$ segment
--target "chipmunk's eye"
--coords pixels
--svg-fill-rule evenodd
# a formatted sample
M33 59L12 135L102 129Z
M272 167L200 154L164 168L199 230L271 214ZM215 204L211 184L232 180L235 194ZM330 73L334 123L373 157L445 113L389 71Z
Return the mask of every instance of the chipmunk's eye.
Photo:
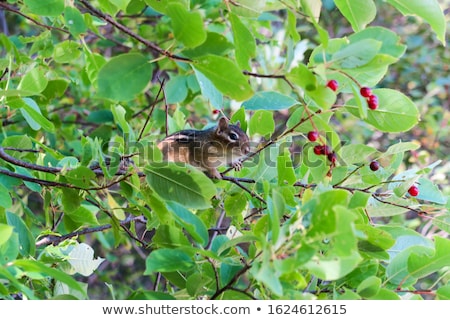
M232 132L229 134L229 138L232 140L237 141L238 139L238 135L236 133Z

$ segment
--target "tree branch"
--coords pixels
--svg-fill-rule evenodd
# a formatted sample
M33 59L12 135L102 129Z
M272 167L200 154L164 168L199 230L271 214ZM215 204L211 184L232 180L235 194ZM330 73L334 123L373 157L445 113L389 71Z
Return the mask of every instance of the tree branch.
M124 33L135 39L147 47L161 55L165 56L170 59L182 61L187 62L192 62L192 60L181 56L175 55L163 49L151 42L137 34L125 26L120 23L116 21L110 16L97 9L93 6L86 0L78 0L84 7L94 15L100 18L113 26Z
M59 236L55 235L49 235L42 238L35 243L37 247L50 245L50 244L55 246L65 240L81 236L82 235L104 231L112 228L112 224L107 224L96 227L85 228L68 234ZM137 217L130 217L120 222L120 225L124 225L128 224L133 221L141 222L145 224L141 215Z
M61 28L46 25L34 19L23 13L19 10L5 3L1 2L0 3L0 7L8 11L12 12L21 16L35 24L48 30L55 30L68 34L70 34L70 32Z

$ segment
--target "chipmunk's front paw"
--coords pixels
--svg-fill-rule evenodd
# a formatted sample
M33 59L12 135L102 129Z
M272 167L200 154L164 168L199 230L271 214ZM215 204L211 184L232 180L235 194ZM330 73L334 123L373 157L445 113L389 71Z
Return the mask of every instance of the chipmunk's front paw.
M233 162L232 162L231 166L237 171L240 171L242 169L243 165L242 161L241 160L237 160Z

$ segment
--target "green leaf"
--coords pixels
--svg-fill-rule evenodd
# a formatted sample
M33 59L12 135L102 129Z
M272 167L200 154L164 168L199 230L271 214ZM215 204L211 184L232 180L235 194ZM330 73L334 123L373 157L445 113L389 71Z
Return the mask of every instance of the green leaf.
M339 152L340 156L345 164L351 164L364 163L368 161L370 156L378 151L374 148L366 145L360 144L349 144L351 145L346 145L341 148Z
M90 169L86 167L82 166L80 166L76 168L67 172L65 176L68 181L72 184L79 187L84 188L89 188L91 184L91 180L94 180L96 176L94 172Z
M33 99L29 98L25 98L21 99L16 99L9 105L16 108L20 108L20 110L25 119L32 129L37 131L42 128L46 131L50 132L54 132L55 130L53 123L43 116L41 111L39 107Z
M113 58L104 65L103 65L98 74L98 96L118 101L128 101L135 98L135 96L143 91L146 87L151 79L153 68L152 66L146 57L138 53L127 53Z
M209 100L212 106L219 109L223 107L223 96L209 79L194 67L193 67L195 74L201 90L202 94L203 95Z
M412 277L421 278L438 271L446 267L450 266L450 240L436 236L434 239L435 241L435 250L434 255L430 256L425 255L418 252L413 252L410 256L408 260L408 270Z
M252 234L247 234L249 235L245 235L234 238L222 244L217 251L217 254L220 255L229 249L235 247L239 244L244 243L250 243L262 240L260 238Z
M121 10L125 12L126 12L127 7L131 0L109 0L109 1Z
M366 235L366 239L361 241L361 242L365 243L369 243L371 245L369 248L366 244L366 248L372 250L386 250L392 247L395 243L395 239L387 232L381 229L367 225L358 225L357 228L362 231ZM360 249L362 247L359 245Z
M233 5L231 8L233 13L237 14L239 16L256 18L260 16L260 15L264 10L264 8L266 4L266 0L240 0L238 5Z
M361 297L365 298L369 298L375 295L379 292L381 285L381 279L372 275L361 282L358 286L356 291Z
M146 260L146 269L143 275L149 275L154 272L175 272L186 271L190 269L194 264L194 262L190 256L182 249L170 249L165 248L152 251Z
M167 15L171 17L174 35L177 40L183 43L186 47L191 48L196 47L202 44L206 39L206 32L203 26L203 20L201 14L198 12L191 12L186 9L185 6L179 3L169 3L165 10Z
M433 224L442 230L448 233L450 233L450 214L444 214L446 215L438 216L434 217L432 220Z
M230 20L232 29L235 48L235 53L236 59L238 66L242 69L251 70L249 60L255 56L256 52L256 45L254 37L242 21L234 14L231 12L229 16Z
M379 41L372 39L364 39L357 42L351 43L341 48L337 52L333 54L332 59L334 62L338 62L341 67L349 69L356 68L363 66L369 62L379 53L382 43Z
M44 16L57 16L61 14L63 12L64 8L64 0L24 0L24 3L27 7L31 13Z
M68 255L67 260L71 266L70 274L78 273L84 276L89 276L93 274L93 273L104 260L103 258L98 258L94 259L94 250L88 245L84 243L77 243L76 245L72 245L67 249L70 250Z
M38 261L32 260L17 260L12 263L15 266L20 268L25 271L30 272L37 272L51 277L66 284L71 288L81 292L85 295L85 291L81 285L75 280L72 277L61 271L53 268L51 268L42 263Z
M404 15L416 15L422 18L429 23L433 30L436 34L439 40L440 40L444 46L446 42L445 40L446 24L445 17L441 8L437 0L387 0L387 2L394 6L397 9Z
M186 8L188 8L188 1L186 0L145 0L145 3L155 10L166 15L169 4L177 3L181 4Z
M150 165L145 168L146 180L154 191L162 198L166 200L171 200L179 203L189 208L200 209L205 209L211 206L211 199L216 193L216 188L213 182L203 173L197 169L189 165L169 162L163 166Z
M299 64L299 65L291 70L287 75L287 79L293 82L302 88L306 91L313 91L317 89L318 84L317 79L313 72L305 65L303 64Z
M67 211L65 212L68 217L79 226L91 225L98 225L99 223L96 217L96 211L97 211L96 207L91 207L83 205L82 205L73 211Z
M401 43L401 38L398 34L391 30L382 27L376 26L378 27L370 27L349 36L348 40L352 43L356 43L361 41L365 39L372 39L381 42L381 48L379 49L379 53L384 55L388 55L393 57L397 59L401 57L405 53L406 49L406 45Z
M419 178L418 182L419 194L416 198L416 199L424 201L431 202L443 205L447 204L448 198L444 196L439 187L436 185L431 181L425 178Z
M276 189L272 189L272 197L268 198L267 206L269 210L269 223L270 237L273 244L276 244L278 240L280 232L280 220L283 216L285 208L284 198Z
M343 277L354 269L361 261L361 257L356 250L349 255L341 256L336 256L325 258L316 256L305 264L303 266L309 270L313 274L321 279L331 281L336 280Z
M174 215L176 221L180 225L191 235L193 239L203 247L207 245L209 240L208 230L202 220L184 207L175 202L167 202L168 207L169 207Z
M10 212L6 212L6 218L8 225L14 227L14 232L18 234L20 243L19 252L23 257L30 256L34 255L36 249L35 242L34 238L29 229L25 223L22 218L15 214Z
M188 94L187 81L187 76L181 75L175 75L177 76L172 76L165 86L165 91L166 100L168 104L173 104L181 102L185 100Z
M336 224L336 212L333 208L337 205L347 206L349 200L349 193L344 190L338 190L336 189L323 192L319 195L316 203L312 201L305 204L305 210L312 212L311 228L307 233L313 237L319 235L332 234L336 232L337 225Z
M207 32L207 36L205 41L201 45L194 48L183 50L182 54L190 58L196 58L210 54L219 56L223 56L226 52L234 48L233 44L224 36L218 33L214 32Z
M404 214L404 213L408 211L407 209L398 206L394 206L390 204L383 203L378 201L373 198L369 198L369 203L366 209L370 217L386 217ZM390 196L392 197L384 200L386 200L397 205L404 206L412 205L410 201L394 195Z
M14 228L12 226L4 224L0 224L0 246L7 242L13 233Z
M248 82L247 78L243 75L240 69L230 60L226 58L212 55L208 55L201 58L192 65L212 82L216 88L224 94L227 95L236 100L241 101L249 98L253 93L252 89Z
M9 193L9 191L4 185L0 183L0 207L2 207L6 209L10 208L12 205L12 199Z
M21 80L19 84L18 89L26 91L33 92L36 94L41 93L46 87L48 83L48 81L46 77L45 76L45 72L43 69L39 68L34 68L26 73Z
M281 283L280 279L278 275L278 271L270 260L269 257L265 257L263 261L260 266L254 264L250 271L255 279L261 282L276 295L281 296L283 293L283 287Z
M334 2L342 14L350 23L352 27L355 32L359 31L365 28L366 25L373 21L376 15L376 7L372 0L335 0Z
M301 39L296 27L297 21L295 14L291 10L287 10L287 22L286 31L287 29L289 35L295 43L299 42L300 40Z
M263 136L269 135L273 133L275 129L275 123L273 117L273 113L265 110L257 110L252 116L250 120L249 127L249 131L251 135L257 133Z
M295 105L299 104L299 102L291 97L272 91L264 91L255 93L253 97L246 101L242 105L248 110L281 110L290 108Z
M296 178L292 161L290 153L286 150L285 151L285 152L277 157L278 184L281 186L282 185L292 185L296 182L297 178Z
M407 131L417 124L419 120L419 113L417 108L413 102L406 96L402 93L398 91L390 89L375 89L372 93L377 95L379 100L379 108L375 110L369 110L368 117L364 120L376 128L384 132L402 132ZM348 102L346 109L352 114L357 117L359 117L359 113L358 108L353 99Z
M226 214L231 217L241 215L248 203L248 202L244 194L242 192L236 194L230 195L225 196L224 206Z
M370 297L370 300L401 300L397 293L396 293L391 290L384 288L380 288L380 289L377 294L374 295Z
M66 188L62 188L62 195L61 200L64 210L69 214L79 208L82 200L79 194L79 191L74 189Z
M396 285L401 283L404 285L410 285L415 283L416 279L408 276L410 275L408 268L408 259L413 252L429 253L433 253L433 245L432 241L422 236L415 231L400 227L381 226L379 229L386 231L394 237L396 242L388 251L390 258L388 265L386 269L386 274L390 282Z
M86 63L85 69L90 82L97 88L97 80L98 74L101 68L105 65L107 61L106 60L102 55L95 53L89 52L91 51L86 48L84 48L83 52L84 52Z
M416 150L420 148L420 144L416 142L400 142L390 146L389 147L383 155L383 156L387 156L399 153L403 153L409 151Z
M53 55L54 60L58 63L71 63L81 55L80 46L78 43L73 41L67 40L68 41L61 42L55 45Z
M15 260L19 254L19 246L20 248L21 244L19 241L19 236L17 233L13 232L10 236L7 242L1 245L0 248L0 265L4 265L11 262ZM1 266L0 270L2 270Z
M52 79L54 80L49 80L47 85L42 93L41 93L45 98L48 101L52 99L57 98L63 96L63 95L68 87L69 83L67 80L63 79ZM39 96L40 97L37 97L38 102L41 101L45 103L45 101L43 97Z
M445 285L437 289L436 293L436 297L440 300L450 300L450 284L446 285Z
M329 250L324 254L318 254L308 261L304 265L311 273L324 280L336 280L346 275L355 269L362 259L358 251L357 245L358 241L355 234L353 221L356 219L355 213L347 208L346 202L348 197L345 193L335 193L343 190L331 190L321 194L319 198L320 203L318 207L314 208L313 227L308 233L308 236L316 237L317 241L330 241ZM320 225L327 220L332 220L326 225ZM330 198L334 195L338 196L337 199ZM328 233L329 237L324 238Z
M114 119L113 112L112 114L111 110L99 110L89 113L89 114L87 118L87 121L96 123L101 124L108 123L106 122L110 122L112 123Z
M329 109L333 104L336 100L336 93L328 88L324 85L319 84L316 77L312 71L306 66L302 64L300 64L291 70L286 76L287 79L293 83L301 87L304 91L306 96L313 100L318 106L325 109Z
M328 47L329 36L327 31L318 23L320 11L322 3L318 1L314 0L300 0L301 6L305 13L309 16L312 23L314 27L318 33L320 41L324 47Z
M87 27L84 20L83 16L77 8L70 6L66 6L64 10L64 15L65 23L67 26L70 32L73 36L77 37L79 34L84 33L87 31Z

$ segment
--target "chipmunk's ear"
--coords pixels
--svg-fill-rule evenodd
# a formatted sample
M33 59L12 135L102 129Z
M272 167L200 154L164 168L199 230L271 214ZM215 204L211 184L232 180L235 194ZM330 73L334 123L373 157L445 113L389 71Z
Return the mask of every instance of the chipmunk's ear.
M217 127L217 132L221 132L227 129L228 128L229 120L225 117L221 117L219 120Z
M238 121L234 124L240 128L241 126L239 119Z

